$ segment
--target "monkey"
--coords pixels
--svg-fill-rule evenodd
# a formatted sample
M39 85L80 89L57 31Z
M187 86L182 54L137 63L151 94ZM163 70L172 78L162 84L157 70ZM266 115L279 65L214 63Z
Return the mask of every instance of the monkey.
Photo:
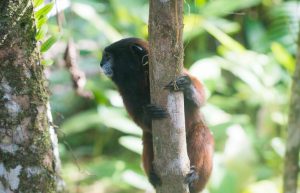
M164 108L154 104L150 104L149 66L148 59L149 49L148 42L138 38L127 38L118 41L108 46L104 49L102 59L100 63L101 69L105 75L111 79L116 85L122 97L124 105L128 113L135 123L142 128L143 133L142 137L143 145L142 160L144 170L154 188L162 184L160 179L153 165L154 154L153 152L152 127L151 123L153 119L160 119L165 118L169 115ZM208 180L212 170L212 160L214 144L213 137L209 129L206 125L204 118L200 110L205 101L204 87L198 79L190 74L185 68L183 74L163 87L171 92L183 92L184 98L184 107L186 132L187 150L191 167L190 172L186 175L185 180L189 187L190 193L196 193L202 191Z

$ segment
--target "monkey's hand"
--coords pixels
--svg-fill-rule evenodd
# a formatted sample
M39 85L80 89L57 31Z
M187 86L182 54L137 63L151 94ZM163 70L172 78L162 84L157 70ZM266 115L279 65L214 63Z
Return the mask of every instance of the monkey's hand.
M184 91L189 88L191 84L191 80L189 76L183 75L185 76L181 76L177 77L175 81L172 81L163 88L168 89L171 91Z
M159 177L155 172L153 169L150 171L149 178L149 180L151 184L155 187L163 185L162 184L161 179Z
M195 167L196 166L191 166L190 170L186 177L184 182L187 184L188 184L190 190L192 193L193 184L194 182L199 180L199 176Z
M168 117L168 115L167 111L163 108L159 106L153 104L149 104L145 106L144 107L144 112L150 117L148 118L155 119L162 119Z
M190 77L192 76L186 75L182 75L184 76L179 76L176 80L171 82L164 87L164 88L169 90L172 92L176 92L180 91L184 93L184 99L187 103L186 104L197 108L201 106L204 102L205 100L203 88L199 81L195 78Z

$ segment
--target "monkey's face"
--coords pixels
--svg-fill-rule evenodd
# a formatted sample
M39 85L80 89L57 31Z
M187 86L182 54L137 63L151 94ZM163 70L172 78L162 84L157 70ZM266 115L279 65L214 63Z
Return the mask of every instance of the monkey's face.
M113 75L113 60L112 56L109 52L105 51L104 50L102 60L100 64L101 68L105 75L111 78Z
M104 49L102 60L100 64L101 68L105 75L111 78L114 82L119 83L123 81L128 81L135 77L135 81L140 72L142 74L145 67L148 63L148 47L147 42L136 38L127 38L114 43Z

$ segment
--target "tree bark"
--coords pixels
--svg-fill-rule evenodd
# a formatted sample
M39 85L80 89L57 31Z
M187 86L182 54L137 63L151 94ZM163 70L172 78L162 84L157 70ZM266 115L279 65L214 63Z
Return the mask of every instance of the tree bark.
M284 193L297 193L297 187L299 167L299 161L300 139L300 32L299 30L298 39L298 51L297 55L296 66L293 79L291 95L288 126L285 158L284 169Z
M52 120L48 100L48 92L42 66L40 61L39 48L37 50L35 36L36 32L32 2L29 0L0 0L0 192L10 193L11 192L36 193L41 192L46 193L55 192L59 192L62 187L62 182L58 174L60 164L58 154L57 137L53 127L51 125Z
M189 170L189 161L187 153L185 128L184 107L183 94L180 92L170 92L164 89L164 86L181 74L183 66L183 44L182 40L183 24L183 0L150 0L149 34L150 34L150 71L151 101L152 103L166 108L171 117L166 119L156 120L152 121L153 138L154 148L154 167L156 172L160 177L162 181L162 186L157 187L157 193L188 193L188 187L184 182L184 178Z

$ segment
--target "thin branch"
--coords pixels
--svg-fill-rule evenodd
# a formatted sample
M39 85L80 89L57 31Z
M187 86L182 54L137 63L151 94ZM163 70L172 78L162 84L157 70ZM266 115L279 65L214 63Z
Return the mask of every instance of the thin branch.
M84 87L86 83L86 77L84 72L80 70L77 64L77 51L74 43L72 39L70 39L67 45L67 46L64 57L65 62L66 66L69 71L70 72L73 84L73 86L77 94L82 97L90 99L93 98L93 94L91 92L84 90Z

